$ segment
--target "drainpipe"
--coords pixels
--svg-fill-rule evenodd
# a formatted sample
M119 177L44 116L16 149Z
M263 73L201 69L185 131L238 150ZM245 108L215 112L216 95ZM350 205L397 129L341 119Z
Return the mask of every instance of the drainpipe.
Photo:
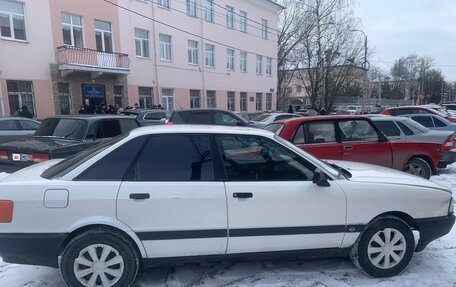
M1 116L4 116L5 115L4 104L3 92L2 87L2 82L0 78L0 108ZM1 70L0 73L1 75Z
M200 64L202 68L201 70L201 68L198 70L202 71L202 94L201 98L202 102L200 105L202 107L206 107L207 109L207 100L206 81L205 60L205 42L203 42L204 32L204 26L205 20L202 18L204 18L205 8L202 9L203 16L202 14L200 19L201 29L200 37L201 47L201 54L200 52L201 57Z
M154 61L155 77L155 81L157 89L157 105L161 103L161 94L159 82L158 69L158 62L159 60L157 56L157 44L156 46L157 41L155 41L156 33L155 21L152 21L152 30L154 42L153 45ZM154 1L151 1L152 11L152 18L155 19L155 14Z

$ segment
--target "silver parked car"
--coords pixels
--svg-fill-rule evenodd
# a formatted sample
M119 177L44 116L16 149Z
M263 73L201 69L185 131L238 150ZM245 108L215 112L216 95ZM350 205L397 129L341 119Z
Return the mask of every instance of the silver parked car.
M279 120L283 120L291 118L302 117L302 116L298 114L286 113L267 113L259 115L251 120L256 126L257 127L263 128L272 123Z
M23 139L29 137L34 134L35 130L40 126L40 122L35 120L21 117L4 117L0 119L0 143L8 142Z
M448 163L452 163L456 161L456 152L455 131L443 131L431 130L417 122L407 117L398 117L382 115L370 115L370 117L375 124L389 139L396 140L409 140L427 142L434 142L442 144L444 159ZM424 115L427 116L435 116L433 115Z

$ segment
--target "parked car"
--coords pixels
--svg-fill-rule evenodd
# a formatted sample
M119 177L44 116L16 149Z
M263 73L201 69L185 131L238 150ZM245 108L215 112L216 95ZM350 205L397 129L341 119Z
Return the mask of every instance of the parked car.
M21 117L0 117L0 143L18 140L30 137L40 125L40 122L35 120Z
M162 262L194 260L217 256L251 256L256 253L286 256L318 251L325 255L349 255L356 266L371 276L384 277L396 275L405 269L416 252L423 250L430 242L448 233L454 224L454 204L450 190L435 183L390 169L361 163L336 161L325 163L269 132L261 130L214 126L192 126L177 125L139 128L65 160L51 160L20 171L3 179L0 183L0 254L4 262L59 267L67 286L132 286L139 269ZM420 235L416 243L414 231Z
M126 132L138 127L139 125L136 119L130 117L117 115L75 115L73 116L56 116L45 119L36 131L31 138L0 144L0 164L15 165L17 169L54 158L64 158Z
M169 120L166 124L194 124L217 125L231 126L252 127L258 127L254 122L248 121L236 114L230 111L218 109L187 109L185 110L177 110L173 111Z
M152 125L165 124L167 119L169 119L171 115L171 112L167 110L155 109L129 109L121 113L123 115L134 116L141 126Z
M309 108L305 108L307 109L300 109L294 112L294 114L295 114L303 116L314 116L318 115L318 112L313 109Z
M276 121L291 118L302 117L302 116L298 114L288 113L269 113L267 114L262 114L256 117L251 120L257 127L266 127L267 125Z
M446 168L446 163L443 159L442 144L406 141L390 141L377 128L367 116L343 116L331 115L326 116L299 118L275 122L265 128L296 144L300 148L320 158L325 159L347 160L375 164L400 170L429 179L432 174L437 174L438 168Z
M243 118L247 121L250 121L257 116L263 113L261 112L235 112L235 114L236 114Z
M391 140L404 140L411 141L434 142L442 144L443 154L443 159L449 164L456 161L456 152L455 131L443 131L431 130L409 118L403 117L397 117L382 115L370 115L371 119L379 129L382 132Z
M402 107L397 107L387 108L381 113L387 115L398 116L406 114L434 114L442 117L447 119L452 122L456 122L456 117L450 116L446 114L444 114L436 110L426 106L400 106Z
M427 114L422 114L418 115L414 114L405 114L400 116L410 118L415 121L428 128L434 130L440 130L451 131L456 132L456 123L454 123L444 118L437 115Z
M361 107L357 106L348 106L347 109L348 114L352 115L356 115L361 113L362 111Z

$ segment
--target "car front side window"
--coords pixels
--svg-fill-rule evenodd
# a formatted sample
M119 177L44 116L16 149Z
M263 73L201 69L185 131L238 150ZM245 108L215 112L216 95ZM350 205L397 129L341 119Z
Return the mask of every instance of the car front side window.
M341 135L342 141L346 142L351 141L378 141L378 134L369 122L365 120L344 120L339 122L339 126L341 131Z
M255 136L232 135L228 136L219 136L220 145L222 150L223 163L228 181L309 181L313 179L315 167L284 147L266 138Z

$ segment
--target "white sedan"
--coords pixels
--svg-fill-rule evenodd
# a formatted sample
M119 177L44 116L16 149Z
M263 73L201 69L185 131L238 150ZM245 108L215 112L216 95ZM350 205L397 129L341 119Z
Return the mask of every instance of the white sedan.
M5 262L59 267L68 286L131 286L140 267L149 267L163 262L249 256L256 254L286 255L309 254L349 255L356 266L370 276L385 277L398 274L408 265L415 251L421 251L432 241L448 233L455 221L451 191L430 181L387 168L351 162L334 162L330 164L321 161L267 131L245 128L177 125L141 128L63 160L52 160L25 168L0 181L0 255Z

